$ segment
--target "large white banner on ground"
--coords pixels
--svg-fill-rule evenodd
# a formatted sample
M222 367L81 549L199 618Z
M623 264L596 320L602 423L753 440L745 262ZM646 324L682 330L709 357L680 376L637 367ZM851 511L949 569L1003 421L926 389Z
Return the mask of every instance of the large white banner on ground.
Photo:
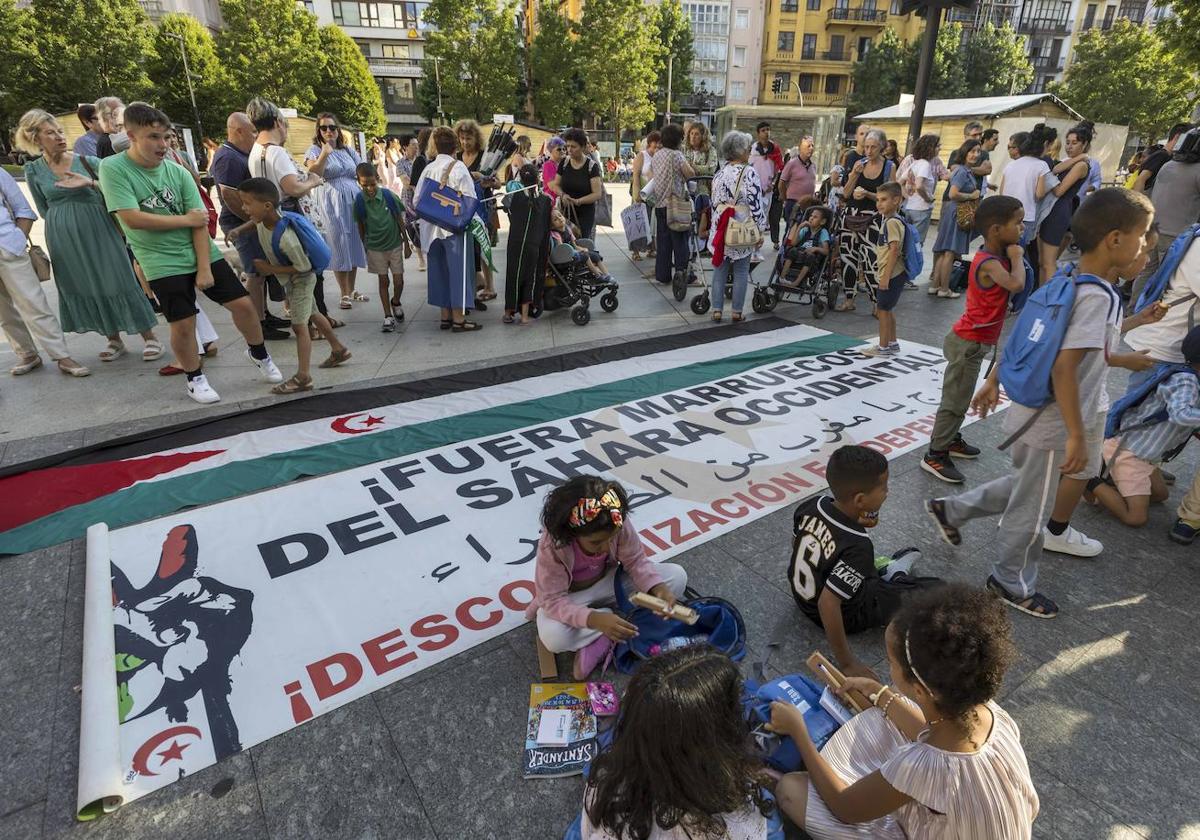
M469 394L458 395L463 440L108 532L102 524L89 530L79 807L99 810L138 797L523 623L531 597L539 508L547 490L576 473L599 473L623 482L630 494L633 520L650 555L660 561L820 491L829 452L856 442L893 457L926 445L940 391L942 353L911 343L899 356L878 360L829 343L821 331L799 327L778 331L786 356L709 380L697 379L696 364L654 372L653 390L628 400L629 381L585 369L575 372L586 410L528 423L530 400L475 410ZM504 433L472 436L483 411L508 420ZM734 362L719 342L696 349L707 359ZM536 394L539 381L503 386Z

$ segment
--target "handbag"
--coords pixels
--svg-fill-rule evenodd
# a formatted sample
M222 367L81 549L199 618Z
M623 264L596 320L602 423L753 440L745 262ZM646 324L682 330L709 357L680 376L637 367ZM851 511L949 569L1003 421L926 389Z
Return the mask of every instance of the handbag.
M672 232L689 232L692 228L692 204L689 199L672 195L666 199L665 209L667 226Z
M601 191L601 195L595 205L595 226L613 227L612 204L612 198L602 184Z
M477 211L479 201L474 192L462 193L447 184L453 164L445 168L439 180L425 179L424 185L420 187L415 203L415 210L419 218L436 226L454 233L461 233L466 230Z
M717 218L728 209L732 208L734 212L726 225L724 242L727 247L751 247L756 248L761 245L764 239L762 231L758 226L748 205L743 203L739 204L737 200L748 163L740 170L731 198L731 203L719 206L714 212ZM736 218L740 214L748 217L743 220Z
M47 254L40 246L35 244L26 236L28 256L39 282L48 282L52 276L52 264ZM0 191L0 200L1 198L15 226L17 218L15 211L5 195Z
M956 209L956 224L959 229L970 232L974 232L975 224L975 217L979 204L979 199L972 199L965 201L958 201Z

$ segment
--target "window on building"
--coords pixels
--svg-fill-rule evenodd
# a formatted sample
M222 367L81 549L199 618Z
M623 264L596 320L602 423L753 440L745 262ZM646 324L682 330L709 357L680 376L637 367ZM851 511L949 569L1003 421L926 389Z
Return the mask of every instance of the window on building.
M778 32L777 51L782 52L791 52L794 50L795 32Z
M745 101L745 83L740 81L730 82L729 89L729 94L731 99L737 102Z
M747 48L744 46L734 46L733 67L744 67L746 63Z
M411 111L415 105L413 80L404 78L381 78L376 80L380 90L385 112L392 113Z
M1098 6L1098 4L1092 3L1087 5L1083 26L1085 28L1091 28L1094 24Z
M334 23L346 26L360 26L378 28L414 29L424 28L420 18L428 3L422 2L394 2L387 0L380 2L351 2L351 0L334 0L331 5Z
M315 14L315 9L313 0L297 0L297 4L298 6L311 14ZM213 14L210 10L210 16Z
M874 12L877 7L876 0L862 0L861 8L865 12Z
M355 39L355 44L357 45L364 57L371 58L371 43L368 41L359 40Z
M1112 27L1116 11L1116 6L1107 6L1105 10L1102 27L1106 30Z
M863 36L865 37L859 37L857 43L858 59L861 60L870 52L872 45L872 41L870 37Z
M830 35L829 58L835 60L839 60L844 57L845 49L845 36L841 35Z
M401 43L385 43L381 45L382 49L382 57L389 58L401 59L410 57L409 45Z
M806 8L810 11L820 11L821 5L821 0L807 0Z
M841 91L842 81L845 77L837 75L830 75L825 77L824 92L828 95L838 95Z
M782 13L794 13L798 11L798 0L781 0L781 6L780 8Z
M744 30L749 28L749 9L737 9L735 12L735 29Z
M341 0L335 0L332 4L332 14L334 22L339 25L348 26L359 26L358 3L354 2L341 2Z
M815 58L817 39L817 34L804 34L802 44L802 53L801 58L807 60L812 60Z
M798 78L798 84L799 88L802 93L810 93L814 92L816 76L815 74L801 73Z

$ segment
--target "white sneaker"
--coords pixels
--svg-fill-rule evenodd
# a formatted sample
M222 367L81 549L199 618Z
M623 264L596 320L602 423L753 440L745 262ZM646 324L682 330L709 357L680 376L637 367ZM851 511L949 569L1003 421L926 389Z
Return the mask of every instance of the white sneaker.
M913 567L921 558L921 552L915 548L906 548L896 553L880 571L880 576L886 581L890 581L898 574L911 575Z
M254 363L259 370L264 380L270 383L278 383L282 382L284 378L282 373L275 364L270 356L265 359L261 360L254 358L248 347L245 352L247 358Z
M220 398L219 394L211 387L207 380L206 376L202 374L195 378L187 381L187 389L189 397L195 401L202 404L209 404L218 402Z
M1044 550L1059 553L1088 558L1098 556L1103 550L1103 545L1100 541L1091 538L1073 527L1068 525L1067 529L1060 535L1054 535L1044 528Z

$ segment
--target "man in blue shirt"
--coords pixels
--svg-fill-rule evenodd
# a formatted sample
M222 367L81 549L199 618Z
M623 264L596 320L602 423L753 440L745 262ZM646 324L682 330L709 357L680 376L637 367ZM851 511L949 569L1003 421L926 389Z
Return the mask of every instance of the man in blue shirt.
M12 375L24 375L43 365L38 346L55 360L63 373L78 377L87 376L90 371L70 357L60 324L53 314L28 254L29 234L37 217L13 177L0 168L0 325L19 361L11 369Z
M105 132L97 114L95 106L90 103L85 103L78 106L76 115L84 129L84 134L75 141L73 150L76 155L98 157L98 144L100 137L105 136Z
M228 233L248 220L236 187L251 177L248 165L248 154L255 142L256 134L253 124L244 112L234 112L227 119L227 139L214 154L207 171L218 186L221 208L218 220L219 227L228 237ZM255 231L251 230L232 241L238 253L247 288L260 319L265 340L288 340L292 335L279 327L289 326L290 322L273 315L266 309L266 278L256 273L253 268L255 259L266 259Z

